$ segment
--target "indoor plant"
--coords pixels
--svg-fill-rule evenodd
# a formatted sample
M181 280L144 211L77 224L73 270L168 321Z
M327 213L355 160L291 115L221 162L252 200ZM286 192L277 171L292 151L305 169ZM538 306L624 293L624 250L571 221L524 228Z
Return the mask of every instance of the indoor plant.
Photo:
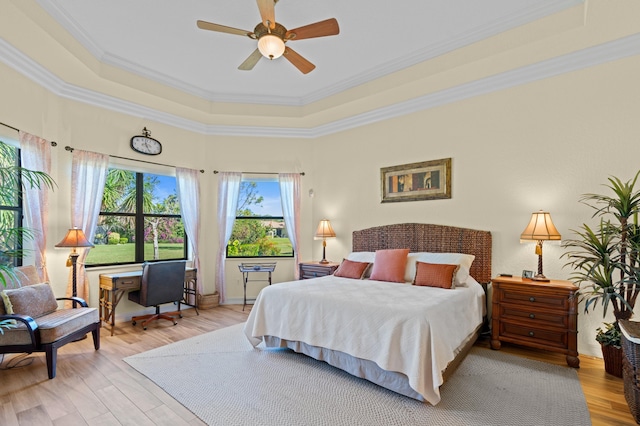
M0 140L0 206L15 206L21 189L26 187L31 188L40 188L45 187L53 189L55 183L49 175L43 172L30 170L16 165L16 150ZM14 216L9 210L2 210L0 214L0 292L6 284L6 277L14 276L13 266L15 258L22 258L24 251L22 247L24 241L31 239L33 235L32 231L26 228L15 226ZM0 320L0 334L3 328L12 327L12 322Z
M615 322L598 329L596 340L601 343L607 372L621 377L622 353L618 321L632 316L639 290L640 268L639 260L640 246L640 235L638 223L638 212L640 208L640 192L634 188L640 174L640 170L633 179L624 182L614 176L608 179L609 183L606 187L611 191L607 194L584 194L580 201L595 210L593 216L600 219L599 223L592 228L585 224L575 231L577 238L566 240L562 245L569 250L562 255L570 260L566 265L574 269L571 279L581 287L580 294L585 303L585 313L601 303L604 316L612 305ZM610 356L619 357L611 360Z

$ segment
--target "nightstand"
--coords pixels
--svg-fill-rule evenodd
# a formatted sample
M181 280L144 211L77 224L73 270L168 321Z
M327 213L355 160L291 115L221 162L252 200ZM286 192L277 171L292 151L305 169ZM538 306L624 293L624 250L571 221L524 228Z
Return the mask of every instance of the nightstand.
M319 262L300 262L299 265L299 271L300 279L307 279L329 275L333 274L339 265L339 263L335 263L331 262L323 264Z
M568 365L576 368L580 367L577 349L577 295L578 287L569 281L553 280L542 282L516 277L497 277L492 280L493 297L492 328L491 348L498 350L501 346L501 341L565 354Z

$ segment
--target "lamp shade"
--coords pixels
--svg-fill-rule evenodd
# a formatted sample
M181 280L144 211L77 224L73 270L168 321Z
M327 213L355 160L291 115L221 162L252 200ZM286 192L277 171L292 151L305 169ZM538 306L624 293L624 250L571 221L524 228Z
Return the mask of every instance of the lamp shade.
M275 35L271 34L264 34L258 41L258 48L262 55L270 59L275 59L279 57L284 53L285 49L285 45L283 39Z
M314 238L317 239L336 238L336 235L333 229L329 220L325 219L320 221L317 229Z
M81 229L75 227L68 230L68 232L62 241L55 245L55 247L67 247L71 248L84 247L95 247L87 239L84 233Z
M526 241L559 240L561 240L561 236L553 223L549 212L546 212L542 211L532 213L532 215L529 223L521 235L519 239Z

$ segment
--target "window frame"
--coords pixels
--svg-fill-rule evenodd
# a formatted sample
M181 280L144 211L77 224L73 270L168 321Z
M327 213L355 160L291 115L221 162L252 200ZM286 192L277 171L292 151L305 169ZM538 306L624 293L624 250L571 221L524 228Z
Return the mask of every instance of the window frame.
M0 211L4 211L15 212L14 228L18 228L20 229L24 227L24 204L22 186L23 188L22 175L21 170L18 174L18 180L16 188L16 205L4 205L0 204ZM15 149L15 161L14 165L20 169L22 166L21 155L21 151L20 147L14 146L5 142L3 142L7 145L14 149ZM24 252L19 256L12 257L12 264L16 267L22 266L24 261L25 254ZM22 232L20 232L16 241L17 246L14 249L24 248L24 240Z
M111 165L108 170L117 169L133 173L135 177L136 197L136 208L134 213L122 212L106 212L101 210L98 217L129 217L133 218L135 231L134 261L92 264L86 264L86 268L91 268L122 265L132 265L146 263L151 263L170 260L189 260L189 242L186 232L184 233L183 248L183 257L167 259L158 259L144 260L145 238L144 239L145 224L145 219L151 217L172 218L176 218L183 222L182 214L148 213L144 213L143 204L144 180L144 175L170 176L170 175L154 172L138 171L127 167Z
M267 255L253 256L239 255L237 256L229 254L230 238L225 247L225 255L227 259L287 259L296 257L292 246L291 255ZM234 227L238 220L267 220L271 221L276 220L282 220L285 225L286 230L286 223L283 216L235 216L234 223ZM241 183L248 182L266 182L273 181L265 179L245 177L241 178ZM281 199L282 195L280 192L279 199L281 203ZM276 178L273 182L278 182ZM287 233L288 235L288 228Z

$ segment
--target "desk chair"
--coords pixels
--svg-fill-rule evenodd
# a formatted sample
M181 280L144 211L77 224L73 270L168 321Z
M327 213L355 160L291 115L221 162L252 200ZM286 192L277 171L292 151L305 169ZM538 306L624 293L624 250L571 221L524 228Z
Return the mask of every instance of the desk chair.
M154 314L135 316L132 317L132 324L136 325L137 321L144 320L142 323L143 329L146 330L148 324L157 319L163 319L171 321L176 325L176 317L182 317L180 310L180 304L184 295L184 286L186 261L163 261L165 262L144 263L140 290L129 292L128 299L146 307L154 306L156 309ZM160 313L160 305L173 302L178 303L178 311Z

